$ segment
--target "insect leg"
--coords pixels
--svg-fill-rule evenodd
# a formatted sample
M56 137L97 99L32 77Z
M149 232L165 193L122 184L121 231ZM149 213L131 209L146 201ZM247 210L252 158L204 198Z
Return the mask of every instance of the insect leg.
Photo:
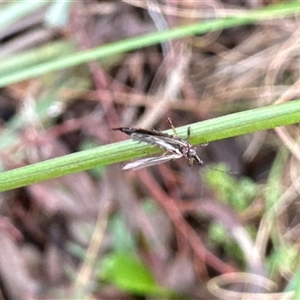
M171 127L175 137L178 137L176 130L170 118L168 118L168 121Z
M187 140L189 140L191 135L191 130L190 125L187 130Z

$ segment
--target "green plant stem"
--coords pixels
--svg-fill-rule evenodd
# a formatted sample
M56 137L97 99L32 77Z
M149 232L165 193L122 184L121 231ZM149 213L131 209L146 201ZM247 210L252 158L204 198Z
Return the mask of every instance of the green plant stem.
M110 44L102 46L98 48L81 52L65 57L22 70L16 71L0 78L0 87L20 81L49 73L55 71L75 66L89 61L103 58L153 45L164 42L168 40L176 39L197 34L202 34L213 31L226 29L231 27L245 25L272 18L283 17L300 12L300 5L299 1L292 1L292 2L270 6L262 9L249 11L238 14L235 16L201 22L186 26L175 28L170 30L153 33L139 37L135 37Z
M136 158L160 152L162 151L156 147L130 140L111 144L49 160L8 171L0 174L0 191L5 191L73 173L87 170L98 166L102 166L124 161L132 158ZM205 143L217 140L273 128L280 126L298 123L300 122L300 100L296 100L291 102L236 113L180 127L176 129L179 136L186 137L187 129L190 125L192 134L191 141L192 144L198 144ZM167 133L173 133L168 129Z

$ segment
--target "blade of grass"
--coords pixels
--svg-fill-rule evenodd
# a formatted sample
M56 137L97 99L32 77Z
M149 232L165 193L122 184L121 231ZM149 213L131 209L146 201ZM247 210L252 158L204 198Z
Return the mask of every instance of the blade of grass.
M283 17L295 14L300 11L300 5L299 0L287 3L274 5L258 10L254 10L234 16L221 19L211 20L190 25L176 28L170 30L153 33L143 36L120 41L93 49L77 53L68 57L62 58L43 64L38 65L21 71L17 71L0 78L0 87L20 81L42 75L51 72L75 66L90 61L142 48L160 43L168 40L180 38L196 34L202 34L213 31L226 29L227 28L249 24L268 19L279 17Z
M0 26L1 30L3 30L7 27L11 25L22 18L23 17L41 8L51 1L47 0L43 0L45 1L23 1L13 1L7 5L1 6L0 19Z
M75 52L76 48L70 41L65 41L53 42L52 42L36 48L31 50L22 52L22 53L7 57L0 57L1 61L0 68L0 76L2 77L13 72L19 72L24 69L29 68L33 68L35 65L45 63L46 61L50 61L55 58L62 57L66 55L70 55Z
M96 166L103 166L151 154L160 152L161 149L141 143L140 144L131 140L115 143L49 160L41 162L5 172L0 174L0 191L5 191L65 175L90 169ZM279 126L300 123L300 99L292 102L260 108L232 114L184 126L176 129L180 136L186 137L187 127L191 126L192 137L190 141L194 144L204 143L212 141L272 128ZM165 131L171 134L171 130Z

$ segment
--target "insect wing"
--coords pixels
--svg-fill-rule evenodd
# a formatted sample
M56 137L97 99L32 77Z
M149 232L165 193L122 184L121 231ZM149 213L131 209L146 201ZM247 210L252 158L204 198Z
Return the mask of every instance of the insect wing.
M146 135L138 134L132 134L132 138L141 142L144 142L152 145L157 146L167 151L175 153L180 154L180 152L177 147L167 141L166 141L165 137L159 136Z
M122 127L118 127L116 128L112 128L112 130L117 130L122 132L130 136L134 134L141 135L149 135L154 136L167 135L160 131L154 130L149 130L140 128Z
M132 133L131 135L133 139L144 141L148 143L152 141L152 140L157 141L163 141L166 143L170 144L183 146L186 145L187 141L183 139L166 134L161 133L159 134L151 134L136 132L137 133Z
M138 128L123 127L119 127L117 128L113 128L113 130L118 130L123 132L130 136L131 136L132 139L142 142L157 146L171 152L175 152L179 154L178 150L179 146L186 146L188 142L186 140L155 130L149 130Z
M177 159L182 157L182 154L173 153L169 155L164 155L156 157L152 157L143 159L126 164L122 169L125 170L136 170L152 166L160 164L171 161L172 160Z

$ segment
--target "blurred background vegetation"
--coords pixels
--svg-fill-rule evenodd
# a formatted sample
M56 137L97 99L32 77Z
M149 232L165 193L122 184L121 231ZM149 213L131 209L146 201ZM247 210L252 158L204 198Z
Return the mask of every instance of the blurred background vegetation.
M300 299L299 287L299 195L298 176L300 152L297 144L299 129L296 124L286 127L221 140L198 148L198 153L206 166L190 168L184 159L134 172L122 172L122 164L100 167L1 193L0 238L0 299L219 299L251 299L251 293L257 293L256 297L278 299ZM0 159L2 172L68 154L116 142L128 138L110 128L122 126L169 129L168 116L176 127L234 113L299 99L299 50L300 40L299 19L300 1L226 0L196 1L145 0L103 1L0 1ZM188 29L178 37L171 30L181 26ZM188 26L197 23L201 30ZM146 36L156 32L162 36Z

